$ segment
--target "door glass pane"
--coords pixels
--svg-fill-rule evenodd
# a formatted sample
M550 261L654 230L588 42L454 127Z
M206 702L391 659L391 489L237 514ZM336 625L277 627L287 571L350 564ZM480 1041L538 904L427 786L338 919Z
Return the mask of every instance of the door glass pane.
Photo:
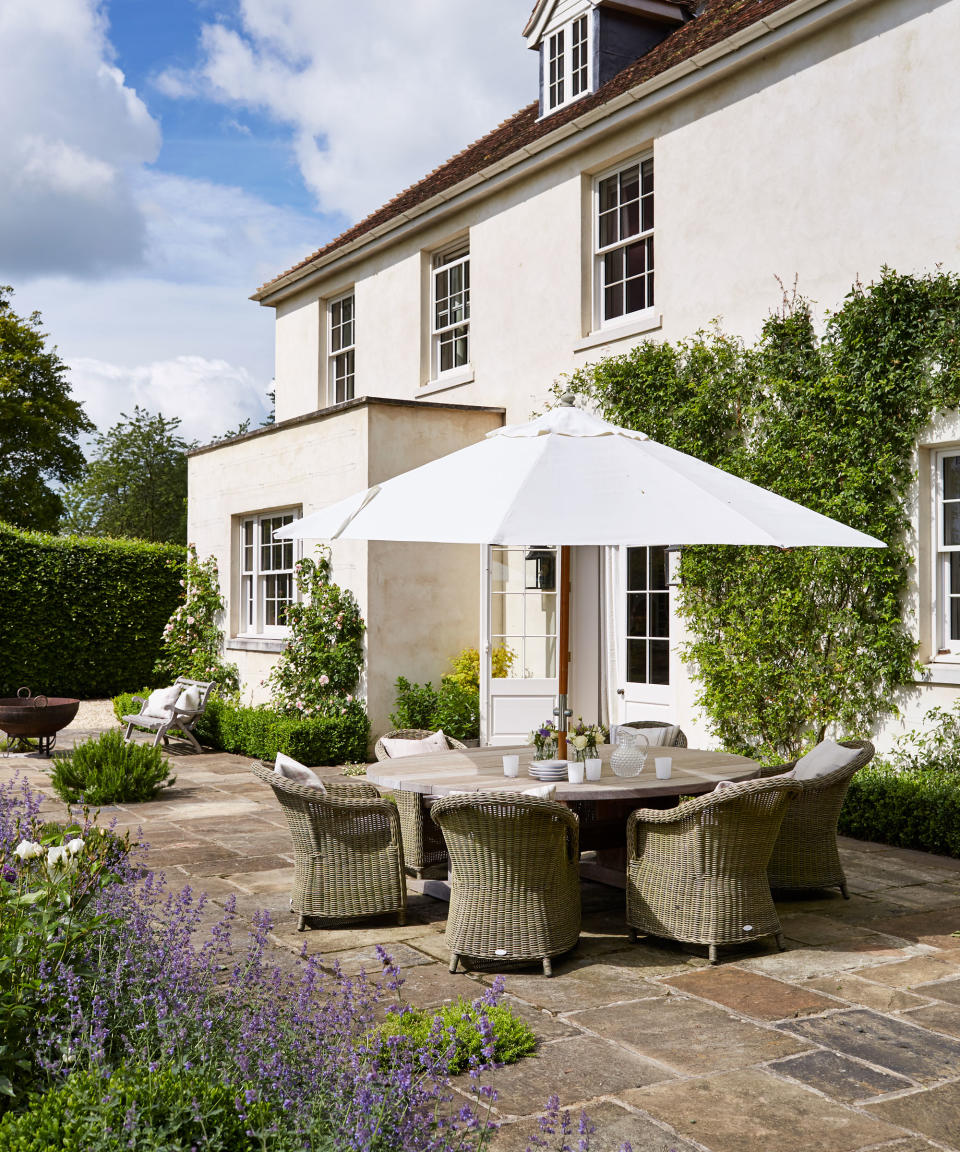
M493 676L506 669L506 678L513 679L523 678L523 637L519 635L491 635L491 645L493 650L504 649L512 656L512 660L495 662L491 672Z
M627 641L627 680L634 683L647 683L647 670L646 666L647 656L647 640L631 639Z
M646 577L647 548L643 547L636 547L627 549L627 590L645 590L647 586Z
M557 599L556 594L537 595L528 593L525 598L526 604L526 615L524 630L527 636L537 636L556 635L557 629Z
M552 637L531 637L527 636L524 643L524 673L527 678L552 678L556 676L556 640Z
M494 595L491 605L491 630L494 635L522 635L524 628L524 610L522 594L511 594Z
M650 683L664 685L669 684L669 646L667 640L650 640Z
M627 599L628 612L627 625L627 632L629 636L645 636L647 632L647 593L629 593Z
M497 592L524 592L524 578L525 574L524 553L523 549L492 548L491 553L491 569L492 591Z
M662 593L651 593L650 598L650 635L656 637L669 637L669 596L667 592Z

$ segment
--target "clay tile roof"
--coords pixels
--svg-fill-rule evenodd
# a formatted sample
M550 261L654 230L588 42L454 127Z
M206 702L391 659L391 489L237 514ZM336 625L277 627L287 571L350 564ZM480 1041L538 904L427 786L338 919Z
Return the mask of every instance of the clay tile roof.
M794 0L707 0L700 15L675 29L664 40L593 93L539 120L537 101L522 109L491 131L310 255L262 286L255 295L265 294L278 282L378 227L389 222L491 165L508 157L567 122L609 102L637 85L658 75L754 24L787 5Z

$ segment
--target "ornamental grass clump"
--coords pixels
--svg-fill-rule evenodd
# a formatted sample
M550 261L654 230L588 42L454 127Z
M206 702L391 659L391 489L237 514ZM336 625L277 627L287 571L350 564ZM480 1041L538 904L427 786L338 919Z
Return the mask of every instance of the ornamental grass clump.
M112 730L78 744L70 755L54 761L52 783L58 794L69 803L84 803L93 806L152 800L163 788L172 786L177 778L171 775L169 764L160 748L125 741L120 731Z

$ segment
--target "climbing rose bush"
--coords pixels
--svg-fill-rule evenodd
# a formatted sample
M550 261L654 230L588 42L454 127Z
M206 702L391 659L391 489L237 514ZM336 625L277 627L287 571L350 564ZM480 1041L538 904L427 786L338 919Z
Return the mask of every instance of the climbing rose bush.
M182 601L164 627L162 651L153 672L162 681L170 682L180 676L203 681L216 681L224 698L239 696L239 674L235 664L226 662L222 656L224 636L220 623L225 609L224 601L220 591L217 561L212 555L201 562L194 544L189 544L184 578L180 582L184 590Z
M332 715L363 707L355 698L363 663L363 637L365 626L354 595L331 581L329 549L321 549L317 559L305 558L294 566L294 576L302 599L287 608L286 622L290 629L290 638L267 681L276 707L288 713L302 715Z

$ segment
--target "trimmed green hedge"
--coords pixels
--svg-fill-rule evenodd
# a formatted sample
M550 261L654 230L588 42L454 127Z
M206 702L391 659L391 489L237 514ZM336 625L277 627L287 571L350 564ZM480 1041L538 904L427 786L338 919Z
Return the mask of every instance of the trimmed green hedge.
M37 694L97 699L135 688L151 678L152 669L160 653L162 629L179 601L184 549L132 540L61 537L24 531L0 523L0 696L11 696L23 685Z
M354 701L340 714L328 717L296 718L265 708L234 706L213 698L194 730L202 745L271 762L280 751L312 767L366 761L369 732L369 720L361 703ZM116 718L139 711L139 705L133 703L131 694L120 694L113 700ZM146 697L149 688L135 694Z
M960 858L960 773L942 770L898 770L881 760L862 768L853 778L839 819L839 832L850 837Z

